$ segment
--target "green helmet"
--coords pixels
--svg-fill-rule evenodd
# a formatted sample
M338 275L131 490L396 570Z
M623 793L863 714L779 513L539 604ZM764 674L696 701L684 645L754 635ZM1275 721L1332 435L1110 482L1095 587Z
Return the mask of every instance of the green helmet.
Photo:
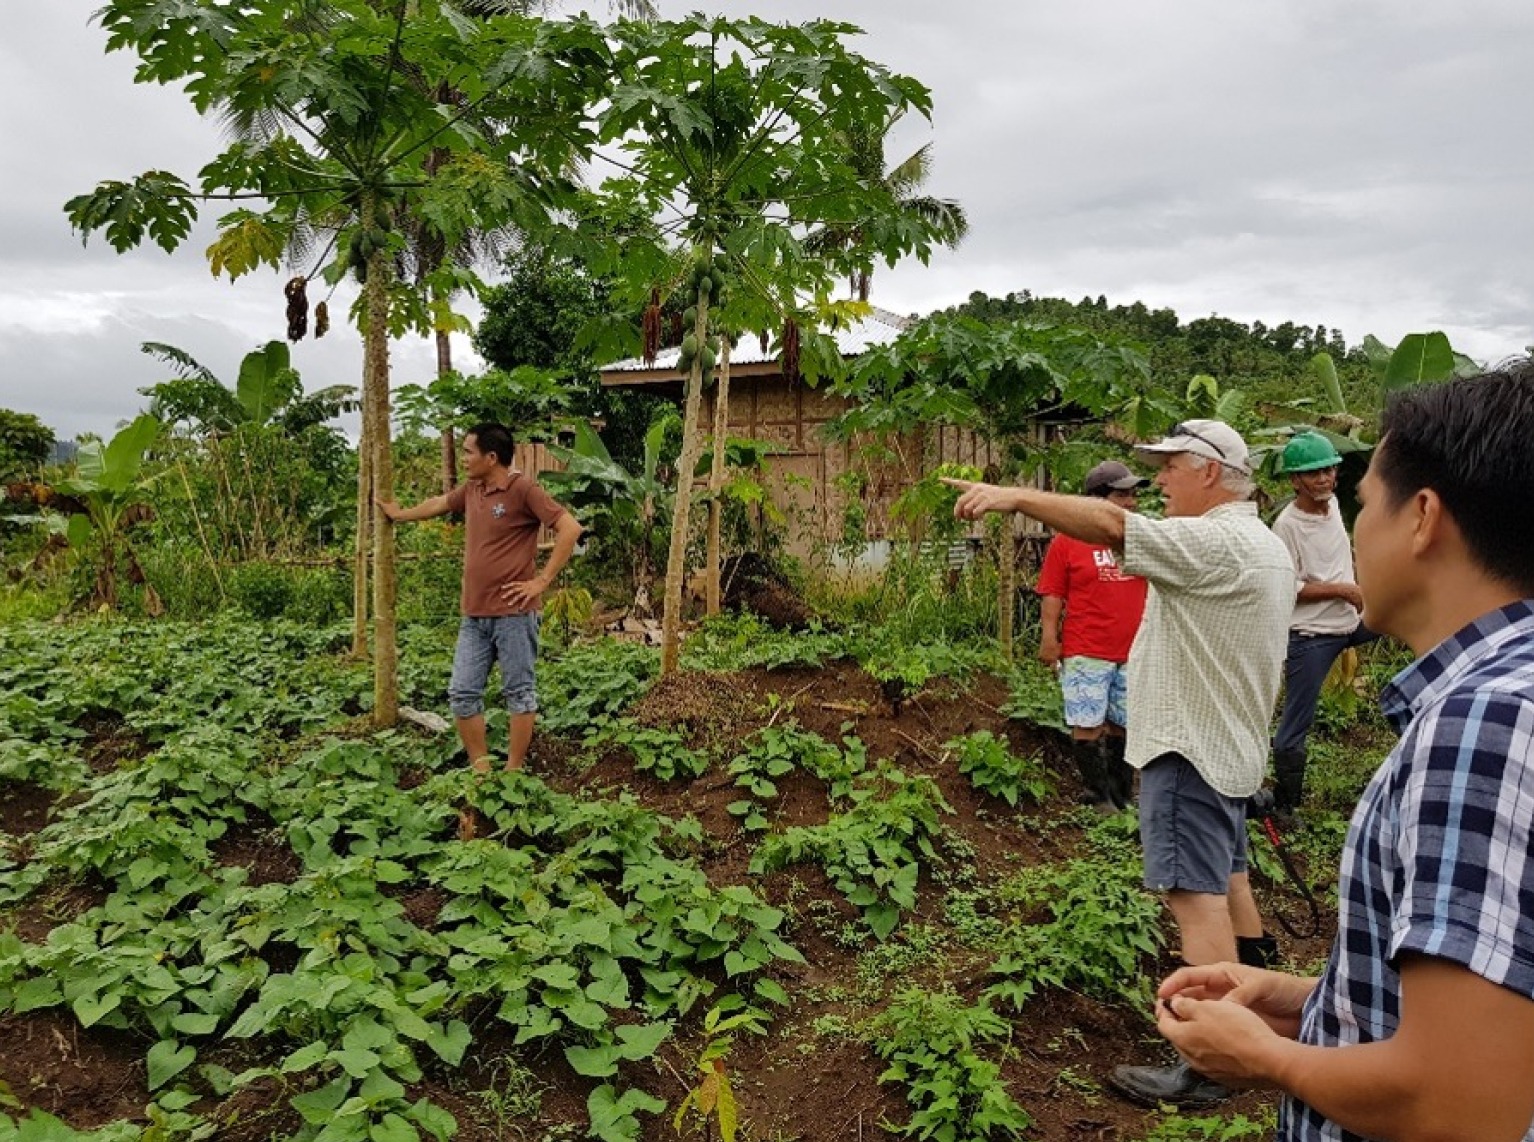
M1341 458L1332 444L1326 437L1318 433L1307 431L1295 435L1283 448L1280 470L1283 474L1307 472L1336 466L1341 463Z

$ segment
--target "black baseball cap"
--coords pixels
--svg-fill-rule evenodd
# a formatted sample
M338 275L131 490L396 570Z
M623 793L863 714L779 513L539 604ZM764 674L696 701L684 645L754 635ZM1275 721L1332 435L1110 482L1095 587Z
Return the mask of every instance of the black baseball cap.
M1088 495L1106 496L1110 491L1123 491L1136 489L1148 483L1147 479L1137 476L1123 463L1116 461L1106 461L1099 464L1088 473L1083 483L1083 492Z

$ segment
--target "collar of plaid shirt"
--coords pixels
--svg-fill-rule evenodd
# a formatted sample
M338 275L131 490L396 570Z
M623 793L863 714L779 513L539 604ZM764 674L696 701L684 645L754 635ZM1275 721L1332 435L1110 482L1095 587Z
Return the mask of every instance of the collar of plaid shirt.
M1486 654L1515 639L1529 637L1534 623L1534 600L1521 600L1479 617L1397 674L1381 693L1379 701L1382 711L1399 734L1403 732L1416 714L1453 686L1463 674L1484 659Z

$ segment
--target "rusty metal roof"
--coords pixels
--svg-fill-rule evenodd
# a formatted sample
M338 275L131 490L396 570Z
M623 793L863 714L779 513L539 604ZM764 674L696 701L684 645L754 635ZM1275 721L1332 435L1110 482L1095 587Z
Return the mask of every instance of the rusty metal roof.
M858 357L870 348L889 344L913 319L874 307L868 316L846 326L828 331L835 339L843 357ZM676 372L680 352L678 346L661 351L653 364L646 364L641 358L629 358L605 366L599 371L604 374L631 372ZM731 349L730 358L732 366L771 362L778 359L777 351L762 352L759 336L749 335L740 338Z

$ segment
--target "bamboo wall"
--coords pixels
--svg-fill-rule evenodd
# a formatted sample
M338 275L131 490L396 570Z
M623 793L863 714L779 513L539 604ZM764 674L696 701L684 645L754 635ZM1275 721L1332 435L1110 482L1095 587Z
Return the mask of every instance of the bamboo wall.
M834 543L841 537L844 515L850 496L837 479L854 468L867 478L862 494L867 540L890 538L889 507L910 485L944 462L974 465L993 477L1002 456L993 444L969 430L944 425L916 431L886 443L890 453L881 459L871 458L865 447L871 441L859 439L846 443L829 443L820 432L825 424L848 408L850 401L797 384L789 385L781 375L735 377L731 379L728 425L732 435L765 441L783 450L767 460L766 483L776 503L789 518L787 548L796 555L807 555L817 547ZM714 392L706 393L702 424L712 424ZM1019 526L1019 536L1040 528L1028 520Z

